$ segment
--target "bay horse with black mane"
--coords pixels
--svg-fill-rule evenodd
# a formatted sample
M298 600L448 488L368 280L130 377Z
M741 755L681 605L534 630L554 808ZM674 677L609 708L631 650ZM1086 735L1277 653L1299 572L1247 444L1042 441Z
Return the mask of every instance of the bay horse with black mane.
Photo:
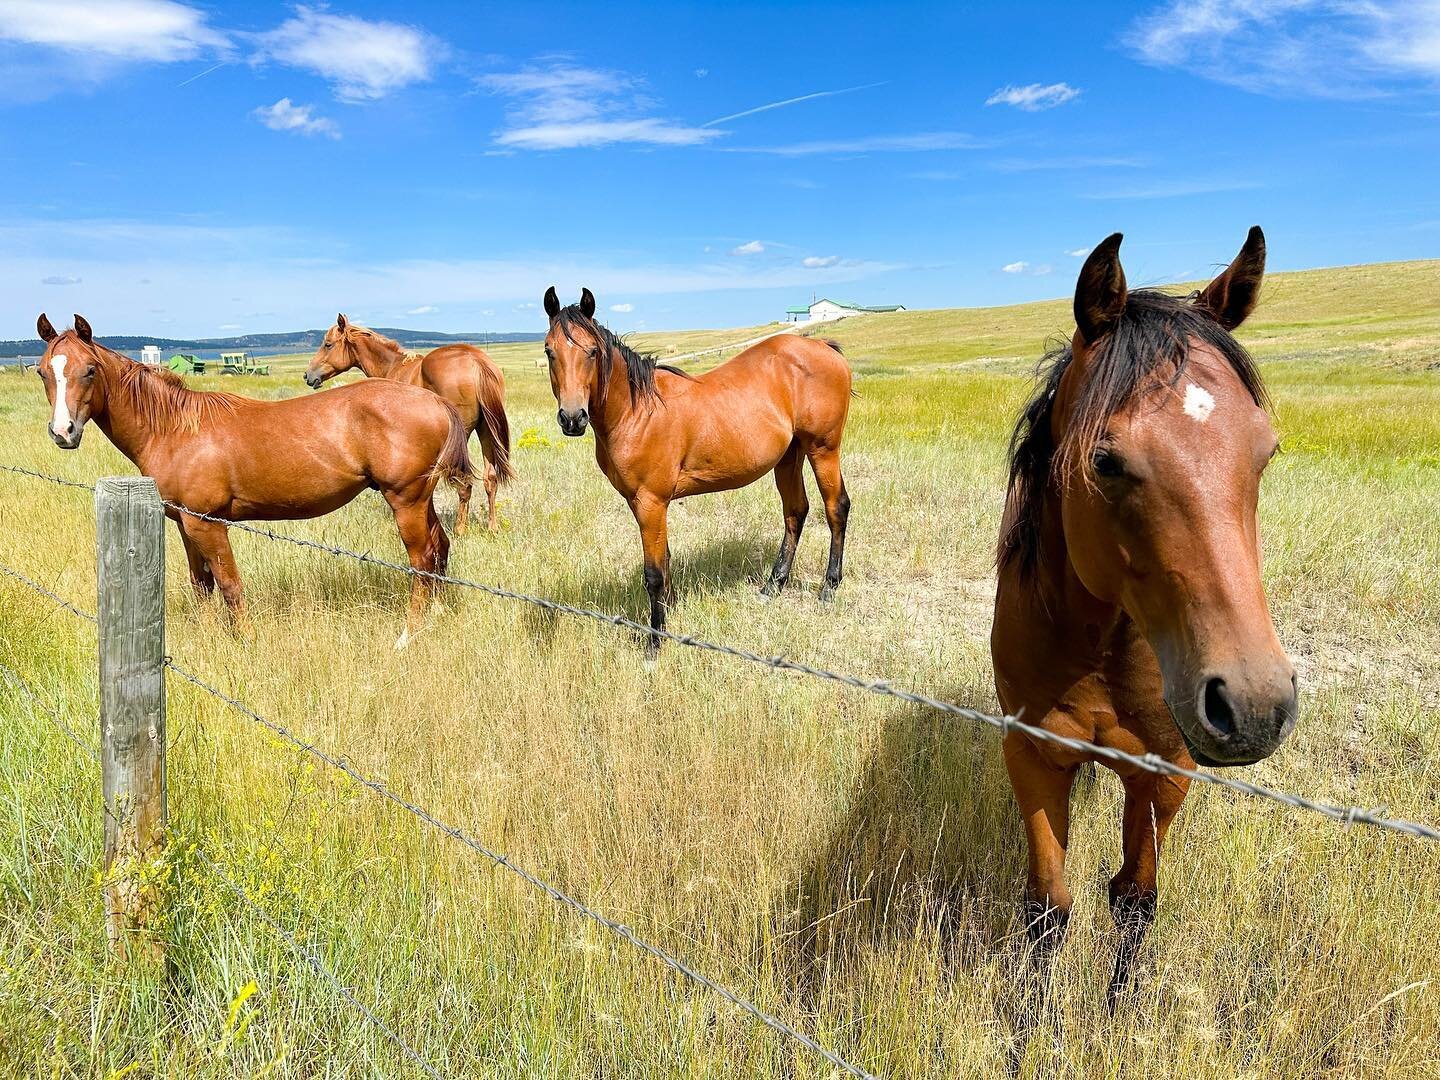
M468 439L471 432L477 433L485 465L483 483L487 501L487 522L490 532L497 530L497 486L514 479L510 459L510 440L503 375L488 354L477 346L461 343L444 345L420 357L409 357L397 342L348 320L342 313L321 342L303 377L313 390L340 373L358 367L368 378L383 378L425 388L450 402L458 411ZM466 533L472 488L468 481L458 486L459 503L455 528L457 537Z
M776 596L787 583L809 506L802 469L808 458L822 498L831 535L829 563L819 598L828 602L841 582L846 528L850 505L841 470L840 447L851 395L851 372L837 344L786 335L768 338L707 373L693 376L636 352L595 320L595 297L585 288L579 304L562 308L552 285L543 300L551 324L544 344L561 430L570 437L594 427L597 462L617 491L626 499L640 529L652 629L663 630L671 594L668 506L677 498L744 487L773 470L783 507L784 534L763 595ZM645 653L652 661L659 650L659 634L649 636Z
M433 491L441 478L458 485L471 479L464 428L454 407L428 391L385 380L367 381L306 397L271 402L189 389L175 373L139 364L95 341L88 321L76 314L73 329L58 334L42 312L36 326L46 348L38 368L52 412L47 430L58 447L72 451L80 445L86 423L92 420L142 473L154 479L162 500L226 521L303 519L335 511L369 487L379 490L392 510L412 568L432 573L444 572L450 545L433 506ZM195 592L206 598L217 584L238 625L247 625L239 573L225 525L166 507L180 532ZM435 583L417 575L412 580L408 625L396 645L403 648L420 628Z
M1248 765L1272 755L1295 726L1298 710L1295 671L1277 637L1262 585L1257 513L1260 478L1278 447L1259 371L1231 332L1253 311L1263 276L1266 242L1256 226L1233 263L1203 290L1187 298L1127 288L1115 233L1094 249L1081 270L1073 302L1077 329L1070 344L1046 357L1041 388L1019 419L1012 443L1008 495L998 554L999 576L991 645L1001 707L1050 732L1187 767ZM1118 773L1124 786L1123 863L1109 885L1110 906L1121 937L1108 997L1113 1008L1155 913L1159 850L1187 792L1188 780L1121 765L1013 732L1004 739L1004 755L1028 839L1025 921L1038 959L1046 961L1063 939L1073 898L1064 878L1071 789L1079 765L1094 760Z

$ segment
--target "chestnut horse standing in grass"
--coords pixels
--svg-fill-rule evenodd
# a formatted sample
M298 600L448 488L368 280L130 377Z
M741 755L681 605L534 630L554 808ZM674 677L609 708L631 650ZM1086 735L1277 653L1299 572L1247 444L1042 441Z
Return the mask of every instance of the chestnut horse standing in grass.
M42 313L36 327L47 348L38 368L53 412L47 430L61 449L77 449L87 422L92 419L142 474L154 478L162 500L231 521L303 519L335 511L369 487L380 491L392 510L412 567L437 574L445 571L449 544L431 500L440 478L460 485L470 479L466 432L454 408L430 392L388 381L363 382L308 397L273 402L191 390L173 373L139 364L97 343L86 320L76 314L74 329L59 334ZM241 584L226 525L166 509L181 533L193 586L203 598L218 585L239 626L247 625ZM396 647L403 647L420 628L434 582L413 576L408 622Z
M478 435L485 464L483 482L487 499L488 529L497 530L496 498L498 485L514 478L510 460L510 440L503 375L485 351L470 344L444 345L421 357L409 357L398 343L350 321L340 313L308 366L303 378L315 390L332 377L357 366L367 377L389 379L428 389L451 403L458 410L468 438L472 431ZM472 488L468 482L459 486L459 503L455 531L457 536L466 533Z
M828 602L841 582L845 536L850 504L841 472L840 447L851 395L851 373L836 344L782 335L763 341L709 372L694 377L639 354L594 320L595 298L586 288L578 305L562 308L552 286L543 299L551 325L544 344L562 432L575 437L594 426L597 462L617 491L626 499L640 528L652 629L663 630L671 593L667 516L669 504L680 497L744 487L773 469L783 506L785 534L763 595L775 596L787 582L808 509L802 466L809 459L823 500L831 534L829 563L820 597ZM647 658L656 657L661 639L653 634L647 642Z
M1231 333L1254 309L1263 275L1266 243L1256 226L1231 266L1189 299L1127 289L1115 233L1093 250L1081 271L1073 304L1078 327L1070 345L1047 356L1042 387L1023 412L1014 434L992 638L997 690L1003 709L1051 732L1183 766L1248 765L1271 755L1290 733L1298 717L1295 674L1274 630L1261 580L1257 506L1261 475L1278 447L1259 372ZM1109 885L1110 906L1121 936L1108 997L1113 1008L1154 915L1159 849L1187 791L1188 781L1131 768L1011 732L1003 751L1028 837L1026 924L1038 958L1046 961L1063 938L1073 898L1064 880L1070 793L1078 765L1092 760L1118 772L1124 785L1123 864Z

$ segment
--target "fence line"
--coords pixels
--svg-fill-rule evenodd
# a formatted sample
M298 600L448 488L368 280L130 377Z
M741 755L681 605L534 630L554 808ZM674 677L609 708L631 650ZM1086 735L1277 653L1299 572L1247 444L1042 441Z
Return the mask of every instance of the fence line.
M744 341L717 346L671 357L659 356L658 360L663 363L675 363L717 353L728 351L732 349L743 349L778 336L796 335L799 329L792 327L776 331Z
M173 673L326 764L341 771L366 788L405 809L425 823L519 877L556 902L569 907L657 959L692 982L712 992L779 1033L807 1048L848 1074L863 1080L880 1080L874 1075L851 1063L788 1024L712 980L672 954L644 940L625 924L612 920L563 891L551 885L463 831L436 818L428 811L399 795L384 784L359 772L342 757L333 756L196 676L166 657L163 664ZM354 1004L402 1045L432 1075L438 1075L346 989L332 973L321 971ZM80 617L95 622L95 618L16 572L13 576ZM294 946L297 952L320 971L317 960L252 902L251 907ZM239 887L225 879L237 892ZM205 861L219 872L207 857Z
M0 674L6 683L19 691L34 705L43 711L57 728L71 740L81 750L98 764L100 760L100 749L81 738L48 702L44 701L18 672L4 663L0 663Z
M526 603L554 613L571 615L661 638L688 647L732 657L775 670L796 673L916 705L1008 733L1016 730L1033 739L1158 775L1179 777L1324 816L1347 826L1362 824L1422 839L1440 840L1440 829L1412 821L1387 817L1383 809L1331 804L1258 785L1245 780L1178 766L1152 753L1136 755L1048 731L1010 715L994 715L895 687L885 680L869 680L787 659L784 655L766 656L746 650L667 630L657 630L632 619L453 576L423 570L371 555L200 512L170 501L161 500L168 509L202 520L220 524L251 534L448 585L471 589L499 598ZM88 486L0 463L1 469L88 490Z

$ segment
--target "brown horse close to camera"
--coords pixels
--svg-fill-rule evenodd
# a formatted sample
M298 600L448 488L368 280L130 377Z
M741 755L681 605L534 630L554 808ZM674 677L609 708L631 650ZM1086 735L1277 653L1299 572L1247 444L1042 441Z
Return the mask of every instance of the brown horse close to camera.
M385 380L363 382L306 397L271 402L189 389L175 373L138 364L95 341L89 322L76 314L73 329L58 334L43 313L36 324L46 349L38 368L51 409L48 433L60 449L77 449L90 419L143 474L153 478L163 501L228 521L305 519L334 511L368 488L379 490L392 510L412 568L443 574L450 545L433 506L433 491L441 478L458 485L470 481L466 433L455 408L430 392ZM247 623L239 573L225 525L166 507L180 532L194 589L204 598L217 586L240 627ZM418 575L413 579L407 626L396 646L403 648L420 628L435 583Z
M450 402L458 410L468 438L471 431L477 434L486 466L482 480L486 494L488 529L493 532L498 528L496 502L498 485L514 479L510 458L510 439L503 374L484 350L472 345L460 343L442 346L420 357L409 357L399 343L351 322L340 313L305 370L304 379L311 388L318 389L326 380L357 366L368 378L382 378L425 388ZM457 537L466 533L472 488L468 482L458 487L459 502L455 530Z
M851 395L851 373L837 344L781 335L763 341L709 372L693 376L634 351L594 319L596 298L584 288L580 304L562 308L552 286L543 299L550 326L545 345L560 428L570 437L595 428L597 462L617 491L626 499L640 529L652 629L663 631L671 594L668 506L677 498L744 487L773 470L783 506L784 535L763 595L775 596L787 583L809 506L802 469L808 458L821 494L831 534L829 562L820 598L829 601L840 584L850 502L841 472L840 447ZM652 661L659 650L659 634L651 634L645 652Z
M1255 307L1266 261L1264 236L1256 226L1233 263L1203 290L1187 298L1127 289L1115 233L1093 250L1081 271L1074 300L1077 329L1070 344L1046 357L1043 384L1020 418L1012 440L1009 487L998 555L999 577L991 645L1001 707L1053 733L1189 767L1251 764L1274 753L1294 727L1298 710L1295 671L1277 637L1261 581L1257 507L1261 476L1278 446L1259 372L1232 332ZM1004 740L1004 755L1028 838L1026 925L1038 959L1046 961L1063 939L1073 898L1064 878L1072 784L1080 764L1095 760L1118 773L1124 787L1123 864L1109 885L1110 907L1121 936L1108 997L1113 1008L1155 914L1157 865L1162 842L1186 795L1189 781L1120 765L1012 732Z

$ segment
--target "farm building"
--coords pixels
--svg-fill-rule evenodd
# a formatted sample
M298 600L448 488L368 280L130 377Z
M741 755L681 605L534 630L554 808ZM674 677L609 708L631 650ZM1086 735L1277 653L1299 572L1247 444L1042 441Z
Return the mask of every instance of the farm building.
M802 323L826 321L864 314L903 311L907 309L902 305L868 306L820 298L805 306L787 308L785 321L791 323Z
M155 344L148 344L143 347L140 352L140 362L150 366L159 366L162 362L161 350Z

